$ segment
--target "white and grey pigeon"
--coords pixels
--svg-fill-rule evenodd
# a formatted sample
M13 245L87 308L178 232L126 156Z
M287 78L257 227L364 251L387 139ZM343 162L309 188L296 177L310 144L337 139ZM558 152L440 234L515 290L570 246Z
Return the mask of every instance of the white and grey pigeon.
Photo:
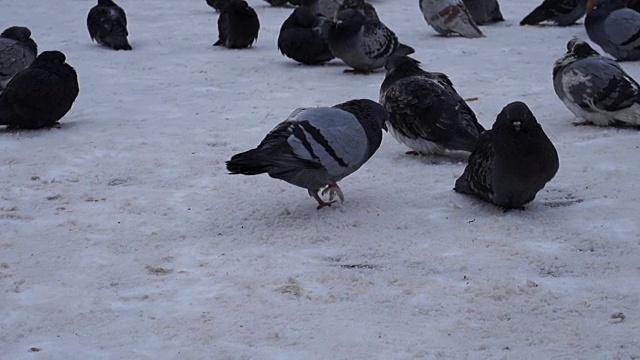
M479 38L484 36L482 32L476 24L462 0L419 0L419 5L425 20L433 29L441 35L446 36L453 34L458 34L467 38Z
M336 195L343 202L344 196L337 182L359 169L374 154L381 144L382 134L388 114L380 104L367 99L357 99L338 104L331 107L301 108L294 110L286 120L282 122L266 135L257 148L234 155L226 164L227 170L232 174L254 175L266 173L271 177L283 180L291 184L307 189L310 196L318 202L318 209L332 204ZM318 192L325 187L321 195L330 194L329 201L322 200Z
M594 9L587 13L585 20L585 27L589 39L601 47L607 53L611 55L620 61L636 60L640 60L640 13L626 7L624 0L596 0Z
M454 191L475 196L506 209L524 209L524 205L532 201L536 195L555 175L559 168L559 161L556 149L526 104L518 101L509 104L503 108L492 128L483 133L478 140L477 146L470 156L464 172L456 181Z
M0 92L4 88L9 81L20 71L24 69L34 61L37 55L37 45L31 37L31 32L28 28L19 26L13 26L4 30L0 35Z
M478 138L485 129L479 124L473 111L458 94L449 78L442 73L424 71L419 67L419 62L407 56L397 56L389 59L385 66L387 73L380 90L380 102L390 114L387 126L390 132L397 141L412 149L411 154L443 154L447 151L460 150L470 152L474 150Z
M587 0L544 0L542 4L537 7L530 13L521 20L520 25L536 25L542 22L548 21L554 23L558 26L570 26L586 14Z
M553 79L554 89L558 97L573 114L586 121L573 124L577 125L592 124L601 126L612 125L640 126L640 85L623 70L617 62L612 59L602 56L584 41L577 39L571 39L567 45L567 53L555 62L553 69Z
M328 29L328 45L334 55L353 68L353 70L344 70L348 72L367 74L383 67L387 59L392 56L407 55L414 53L415 49L400 43L395 33L378 20L367 17L355 9L346 9L338 12L335 23Z
M125 11L119 6L111 0L98 0L97 5L90 9L87 18L87 26L91 39L101 45L113 48L115 50L133 50L128 41L127 19Z
M472 18L477 25L482 25L497 22L504 21L504 18L501 12L499 4L497 0L463 0L463 2L470 14Z

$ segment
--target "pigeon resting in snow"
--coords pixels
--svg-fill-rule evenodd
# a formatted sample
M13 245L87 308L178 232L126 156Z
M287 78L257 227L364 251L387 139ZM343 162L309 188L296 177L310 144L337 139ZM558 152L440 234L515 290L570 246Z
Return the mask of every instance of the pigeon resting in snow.
M283 180L291 184L307 189L310 196L318 202L318 209L331 205L336 194L342 202L344 198L337 182L359 169L379 148L382 138L382 130L388 114L380 104L367 99L360 99L345 102L332 107L302 108L296 109L288 118L273 129L256 148L233 156L226 164L228 171L232 174L252 175L265 173L274 178ZM329 193L331 197L327 203L317 193L326 186L321 195Z
M364 0L344 0L342 4L339 8L338 11L347 9L351 8L357 10L367 17L372 19L379 20L379 17L373 5L369 3Z
M44 51L36 58L31 65L17 74L8 84L5 90L0 96L0 125L29 129L34 129L52 126L69 111L79 92L77 75L73 67L65 63L66 58L64 54L58 51Z
M340 5L341 6L342 2L337 0L302 0L302 6L308 7L314 14L320 14L325 17L330 19L334 19L334 17L339 10Z
M478 140L477 146L470 156L468 163L461 177L457 179L454 190L458 192L473 195L507 209L524 209L524 205L532 201L536 195L557 173L559 166L558 155L554 146L532 114L527 105L521 102L514 102L509 104L502 110L492 128L483 133Z
M478 38L484 36L471 16L462 0L419 0L419 5L426 22L432 27L441 35L446 36L455 33L467 38Z
M246 48L251 46L257 39L260 26L258 16L254 9L248 5L247 1L241 0L230 0L222 10L219 16L217 24L218 26L219 39L213 46L222 45L231 48Z
M390 132L396 140L412 149L410 153L433 154L442 154L447 150L461 150L470 152L474 150L478 138L484 129L478 122L474 113L457 93L448 77L444 74L424 71L418 66L419 62L407 56L394 56L388 60L385 66L387 72L380 91L380 102L390 114L387 126Z
M281 27L277 42L278 48L284 55L300 63L312 65L330 61L334 56L327 43L327 37L328 29L331 25L332 21L320 15L314 15L308 7L297 7L285 21Z
M366 17L356 9L347 9L339 12L336 16L336 20L328 30L328 44L334 55L342 60L355 70L345 70L349 72L367 74L384 66L386 60L391 56L412 54L416 51L407 45L401 44L395 34L380 21Z
M587 0L544 0L542 4L537 7L529 14L521 20L520 25L536 25L545 21L549 21L554 23L559 26L568 26L573 24L583 16L586 12L586 8Z
M589 39L601 47L607 53L621 61L628 60L640 60L640 13L625 7L624 0L597 0L593 9L587 15L585 19L585 26Z
M127 20L125 11L111 0L98 0L98 4L90 10L87 19L87 25L91 39L102 45L110 47L116 50L133 50L128 41Z
M497 0L463 0L463 2L470 14L472 18L477 25L482 25L495 22L504 21L504 19L500 9L499 4Z
M6 29L0 34L0 91L4 88L10 79L19 72L31 64L37 55L37 45L31 37L31 32L27 27L14 26Z
M567 45L567 53L555 62L553 70L553 80L555 92L568 109L578 117L584 119L587 123L576 123L576 125L587 124L593 124L601 126L612 125L625 125L640 126L640 85L621 68L618 63L609 58L601 56L585 42L578 39L571 39Z

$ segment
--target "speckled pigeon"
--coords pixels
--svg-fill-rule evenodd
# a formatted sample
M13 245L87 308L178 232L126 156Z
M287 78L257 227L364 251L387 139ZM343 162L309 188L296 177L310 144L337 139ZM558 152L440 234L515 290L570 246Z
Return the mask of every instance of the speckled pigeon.
M345 102L332 107L298 108L288 118L273 129L256 148L233 156L226 164L228 171L232 174L254 175L266 173L271 177L283 180L291 184L307 189L310 196L318 202L318 209L333 204L336 194L341 201L345 199L337 182L359 169L376 151L381 143L384 124L388 117L388 113L379 103L366 99L359 99ZM325 187L321 195L330 194L329 202L324 200L317 193Z
M478 38L484 36L467 9L462 0L419 0L419 5L425 20L437 32L441 35L445 36L453 34L458 34L464 37L471 38Z
M218 26L218 39L213 46L224 46L228 48L246 48L251 46L257 39L260 26L259 19L256 11L243 0L230 0L222 10L219 16L217 24Z
M37 46L35 42L31 37L31 32L28 28L19 26L13 26L4 30L0 35L0 91L4 88L10 79L33 62L37 55Z
M573 24L578 20L585 15L587 0L544 0L542 4L537 7L529 14L521 20L520 25L536 25L542 22L548 21L554 23L559 26L569 26Z
M597 0L592 11L588 12L585 21L585 26L589 39L601 47L607 53L611 55L620 61L635 60L640 60L640 14L634 10L626 8L623 0Z
M91 39L101 45L113 48L115 50L133 50L128 41L127 19L125 11L119 6L111 0L98 0L98 4L89 10L87 21L87 25Z
M313 14L309 8L305 7L297 7L285 21L281 27L277 42L278 48L282 54L300 63L311 65L320 64L331 60L335 57L329 48L327 41L328 29L332 24L332 21L320 15Z
M497 22L504 21L504 18L501 12L499 4L497 0L463 0L463 2L470 14L472 18L477 25L482 25Z

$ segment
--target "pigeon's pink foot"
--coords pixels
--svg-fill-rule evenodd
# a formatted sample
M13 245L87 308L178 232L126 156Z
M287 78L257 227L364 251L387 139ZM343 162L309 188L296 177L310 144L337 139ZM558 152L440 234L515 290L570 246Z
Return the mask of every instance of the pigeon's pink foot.
M309 190L308 192L310 196L314 198L318 203L317 210L319 210L324 207L331 207L332 203L336 202L334 201L325 202L317 193L317 191Z

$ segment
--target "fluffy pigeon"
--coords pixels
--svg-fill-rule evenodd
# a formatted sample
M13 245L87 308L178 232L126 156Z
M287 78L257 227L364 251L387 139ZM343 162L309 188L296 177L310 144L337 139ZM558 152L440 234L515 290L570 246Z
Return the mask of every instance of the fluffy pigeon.
M470 152L474 150L478 138L485 129L478 122L474 113L460 96L456 92L451 81L445 74L434 72L426 72L420 68L419 62L407 56L394 56L388 60L385 66L387 73L380 90L380 102L391 115L387 125L390 132L396 140L414 150L408 153L433 154L442 154L449 150L461 150Z
M241 0L230 0L222 10L219 16L217 24L218 26L219 39L213 46L221 45L230 48L246 48L251 46L257 39L260 26L258 16L254 9L248 5L247 1Z
M558 154L554 146L526 104L522 102L513 102L503 108L492 128L484 132L478 140L477 146L470 156L468 163L461 177L457 179L454 190L458 192L473 195L506 209L524 209L524 205L532 201L536 195L557 173L559 166Z
M364 0L344 0L342 4L339 8L338 11L347 9L351 8L359 11L367 17L372 19L379 20L379 17L373 5L369 3Z
M406 55L414 53L414 49L399 42L395 34L380 21L367 17L355 9L348 9L337 12L336 20L328 30L328 41L329 47L335 56L339 58L355 70L344 70L350 72L366 74L383 67L387 58L393 55Z
M34 40L30 38L31 32L27 27L14 26L6 29L0 34L0 91L4 88L10 79L33 62L37 55L37 46Z
M218 12L220 12L228 2L228 0L206 0L206 3L211 7Z
M116 50L133 50L128 41L127 20L125 11L111 0L98 0L98 4L89 11L87 19L87 25L91 39L102 45L110 47Z
M311 65L319 64L332 60L334 56L327 43L328 29L331 25L332 21L320 15L313 14L309 8L305 7L297 7L285 21L281 27L277 42L278 48L282 54L298 62Z
M607 53L621 61L632 60L640 60L640 13L625 7L624 0L596 0L594 9L588 13L585 19L585 26L589 39L601 47Z
M388 113L379 103L366 99L359 99L345 102L332 107L298 108L288 118L273 129L256 148L233 156L226 164L228 171L232 174L252 175L266 173L271 177L283 180L291 184L307 189L310 196L318 202L318 209L333 204L336 194L341 201L345 199L337 182L359 169L379 148L382 138L382 129L386 129L384 124L388 117ZM317 193L326 186L321 195L330 194L329 201L324 201Z
M7 85L6 89L0 96L0 125L28 129L34 129L52 126L70 110L79 92L79 87L76 73L73 67L65 63L66 58L64 54L58 51L44 51L36 58L31 65L17 74Z
M567 45L567 53L555 62L553 70L553 76L554 90L560 99L572 113L586 121L575 125L592 124L601 126L612 125L623 125L640 126L640 85L632 78L612 59L602 56L584 41L577 39L571 39Z
M314 14L319 14L330 19L334 19L335 16L339 9L342 4L342 2L338 0L302 0L302 6L309 7Z
M520 25L536 25L542 22L549 21L554 23L559 26L568 26L573 24L578 20L585 15L587 0L544 0L542 4L537 7L529 14L521 20Z
M499 4L497 0L463 0L463 2L470 14L472 18L477 25L482 25L495 22L504 21L504 19L500 9Z
M432 27L441 35L446 36L452 34L458 34L464 37L471 38L478 38L484 36L467 9L462 0L419 0L419 5L426 22Z

